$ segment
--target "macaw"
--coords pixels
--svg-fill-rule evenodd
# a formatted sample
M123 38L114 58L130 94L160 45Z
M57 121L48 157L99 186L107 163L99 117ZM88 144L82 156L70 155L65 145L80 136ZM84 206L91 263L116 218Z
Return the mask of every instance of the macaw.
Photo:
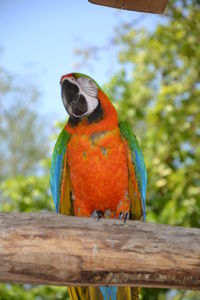
M147 174L142 153L136 138L131 129L126 123L119 122L116 110L110 100L96 82L89 76L79 73L71 73L61 77L61 93L64 106L69 115L68 122L61 132L58 138L54 148L51 165L50 184L57 213L86 217L107 218L119 218L125 221L128 218L134 220L145 220L145 198L147 182ZM69 295L71 300L134 300L139 299L139 289L134 287L103 287L68 287Z

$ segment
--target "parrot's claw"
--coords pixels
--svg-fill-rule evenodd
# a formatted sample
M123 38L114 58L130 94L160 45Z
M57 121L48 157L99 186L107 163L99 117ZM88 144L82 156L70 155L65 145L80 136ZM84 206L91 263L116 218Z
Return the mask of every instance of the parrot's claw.
M104 217L104 212L101 210L94 210L91 215L91 217L96 218L99 220Z
M119 219L124 221L125 224L128 218L129 220L130 214L129 212L128 212L120 212L119 215Z

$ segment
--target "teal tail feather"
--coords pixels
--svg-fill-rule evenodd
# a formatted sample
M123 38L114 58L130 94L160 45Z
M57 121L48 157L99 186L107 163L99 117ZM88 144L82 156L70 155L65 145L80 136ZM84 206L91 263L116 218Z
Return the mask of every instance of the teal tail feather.
M117 300L117 287L100 287L101 293L103 294L104 300Z

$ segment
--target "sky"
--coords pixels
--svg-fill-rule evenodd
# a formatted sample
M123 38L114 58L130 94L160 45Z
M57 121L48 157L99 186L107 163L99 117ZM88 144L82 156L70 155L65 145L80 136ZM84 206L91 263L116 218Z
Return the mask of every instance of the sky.
M0 65L7 69L12 73L30 77L30 81L33 81L38 87L41 92L40 103L38 109L48 117L50 122L54 123L57 120L62 120L67 116L61 101L59 80L62 75L76 71L90 75L101 85L110 79L108 78L118 69L117 60L117 53L113 53L109 55L104 51L97 59L92 62L92 67L82 64L77 68L78 57L73 53L76 48L81 48L88 45L102 46L107 45L114 33L115 28L123 20L132 20L140 18L140 26L145 26L149 28L154 28L161 18L155 15L126 11L94 5L85 0L60 0L56 1L50 0L45 0L39 1L35 0L0 0L0 47L3 51L0 55Z

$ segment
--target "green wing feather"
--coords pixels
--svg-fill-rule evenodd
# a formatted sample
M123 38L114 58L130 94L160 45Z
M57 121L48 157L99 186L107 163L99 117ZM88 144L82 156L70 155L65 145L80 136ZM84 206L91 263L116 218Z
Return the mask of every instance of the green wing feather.
M54 202L56 209L57 212L59 212L60 202L61 190L61 186L63 171L65 166L64 165L64 160L68 143L70 139L70 135L64 128L61 132L58 138L54 148L53 153L51 164L50 175L50 181L51 189L53 196Z
M70 198L70 193L71 189L70 184L70 179L69 172L66 159L66 155L67 145L70 139L70 135L64 128L59 136L55 145L52 158L50 176L50 180L51 188L56 209L56 211L61 213L68 214L73 214L73 211ZM77 300L101 300L105 300L101 291L99 287L70 287L68 288L70 299ZM118 287L117 292L117 300L139 300L139 292L138 288L130 287ZM129 142L129 131L127 132L125 127L120 122L121 135L127 140L128 144L131 149L135 147L131 137ZM128 138L125 137L128 135Z
M137 140L136 137L132 131L132 130L128 124L124 122L120 122L119 125L121 135L126 141L129 148L131 152L131 156L132 164L133 164L139 190L141 196L142 202L143 216L145 221L146 212L145 209L145 202L147 183L147 173L143 156L142 152L140 148Z

